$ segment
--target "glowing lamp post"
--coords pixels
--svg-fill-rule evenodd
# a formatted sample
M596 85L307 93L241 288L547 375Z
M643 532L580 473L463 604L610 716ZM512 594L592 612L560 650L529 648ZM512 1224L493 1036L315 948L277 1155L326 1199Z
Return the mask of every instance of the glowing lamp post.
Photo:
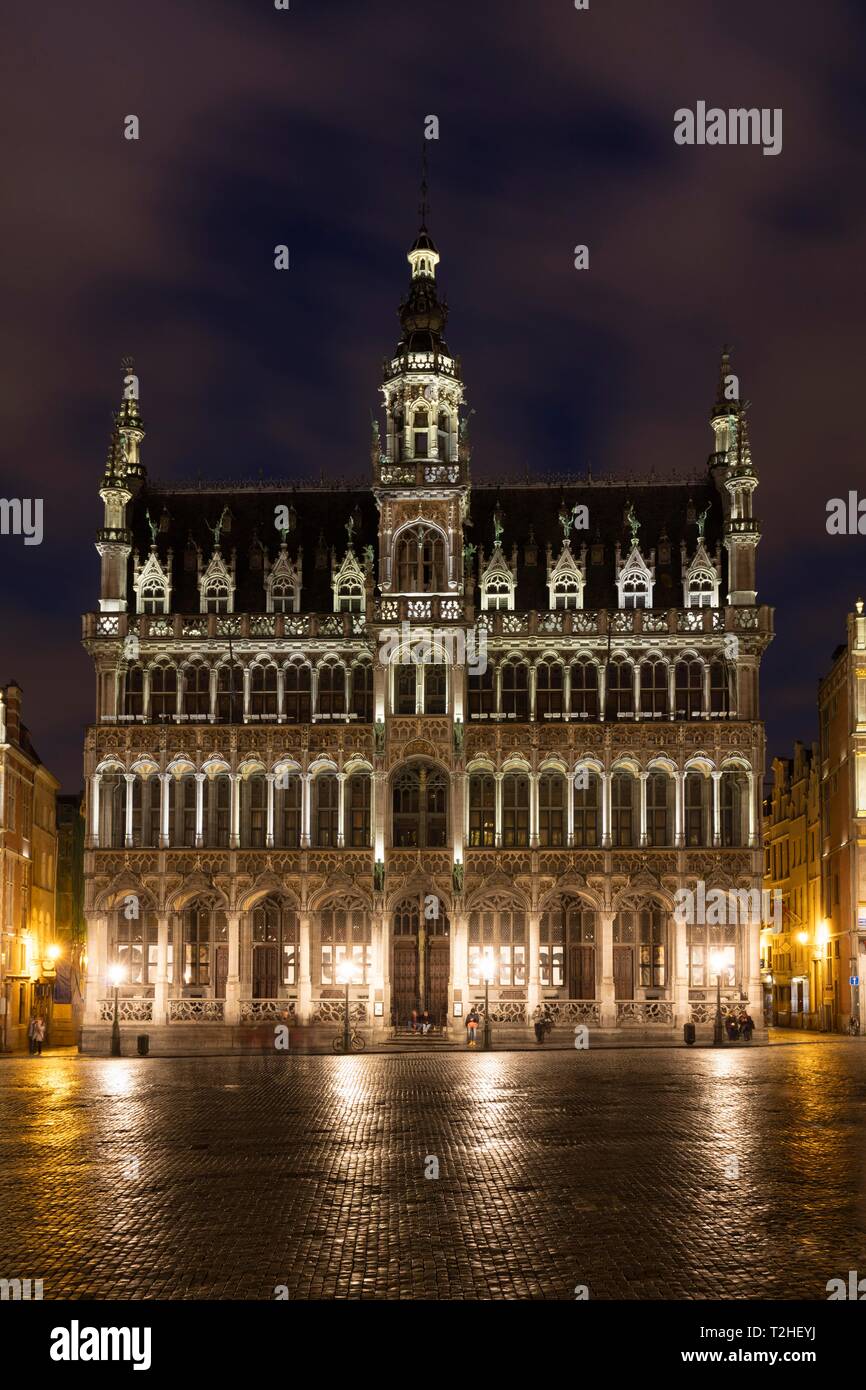
M721 977L725 962L725 956L721 951L717 951L712 954L711 963L716 974L717 990L716 1010L713 1034L713 1046L720 1046L724 1045L724 1030L721 1006Z
M116 964L109 967L108 978L113 990L113 1013L111 1043L111 1057L121 1057L121 1043L119 1023L119 1016L118 993L125 976L125 972L122 966Z
M485 990L484 1018L482 1050L491 1051L492 1043L489 1004L489 985L494 976L494 965L490 956L485 954L482 967Z
M345 985L344 1027L343 1038L344 1052L349 1054L350 1048L349 986L353 979L354 973L353 963L349 960L342 960L337 969L337 982Z

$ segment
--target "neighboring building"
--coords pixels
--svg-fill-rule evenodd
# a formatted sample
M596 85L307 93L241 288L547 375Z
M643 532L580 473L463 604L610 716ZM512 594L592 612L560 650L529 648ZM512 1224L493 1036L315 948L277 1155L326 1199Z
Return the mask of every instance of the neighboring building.
M853 1015L862 1025L866 1012L866 765L866 624L862 600L857 600L856 611L847 616L847 641L835 651L830 672L819 684L819 709L822 791L822 828L823 910L830 932L826 948L824 998L828 1027L846 1029Z
M774 786L764 805L765 901L769 909L761 940L762 969L765 987L765 1016L778 1026L814 1029L821 1027L824 944L821 881L821 780L817 743L808 749L799 741L794 744L794 759L774 759L772 766Z
M471 485L462 367L443 339L446 314L435 280L439 254L423 224L409 255L412 282L400 310L401 339L383 367L384 441L374 424L369 482L154 485L144 473L137 381L129 363L103 481L99 610L83 617L83 639L97 670L97 708L86 738L88 983L84 1046L106 1049L112 1011L108 964L122 965L121 1023L132 1034L147 1023L153 1050L226 1045L247 1024L289 1014L310 1038L332 1034L343 1013L340 962L351 962L354 1011L379 1034L420 1005L457 1028L490 979L491 1014L500 1027L529 1033L532 1010L547 999L560 1025L665 1033L692 1019L709 1029L716 1004L712 957L720 951L726 1006L761 1005L759 922L713 927L674 920L674 892L701 885L760 892L764 731L759 712L759 661L772 636L772 609L757 605L753 493L758 484L737 380L725 353L712 417L713 453L698 474Z
M83 1020L84 998L84 977L86 961L86 925L84 913L84 859L85 815L83 793L58 796L57 802L58 849L56 899L56 939L62 950L57 965L57 979L55 984L53 1041L58 1045L78 1043Z
M49 1024L55 975L55 882L57 859L55 801L59 783L40 761L22 719L22 690L14 681L0 689L0 883L2 887L2 948L0 952L0 1045L5 1050L27 1049L27 1027L32 1010L41 1010Z

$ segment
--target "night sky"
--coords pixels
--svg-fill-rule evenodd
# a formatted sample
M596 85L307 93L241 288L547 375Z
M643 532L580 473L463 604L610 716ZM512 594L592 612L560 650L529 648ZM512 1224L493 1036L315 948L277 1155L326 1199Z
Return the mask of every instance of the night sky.
M3 105L1 496L44 498L43 545L1 536L0 679L24 686L24 716L41 756L70 792L81 784L83 726L93 717L93 667L80 645L80 614L98 608L99 487L124 353L135 356L146 435L142 456L151 479L368 477L370 409L378 412L382 357L398 340L397 306L409 279L405 254L415 235L424 116L439 116L440 140L429 143L431 227L443 259L438 273L449 299L448 345L461 355L472 417L475 478L558 471L631 474L705 467L721 343L729 340L749 415L763 537L758 553L759 601L775 605L777 636L762 669L770 758L816 736L815 688L865 580L862 537L826 535L826 500L865 485L862 442L866 104L862 70L866 7L858 0L596 0L582 13L568 0L292 2L286 13L267 0L89 0L85 7L15 1L5 9L0 77ZM677 147L673 138L675 109L707 105L783 108L783 152L771 158L756 147ZM275 271L273 247L288 244L292 269ZM575 244L589 245L590 270L573 269ZM125 115L140 117L140 140L123 139Z

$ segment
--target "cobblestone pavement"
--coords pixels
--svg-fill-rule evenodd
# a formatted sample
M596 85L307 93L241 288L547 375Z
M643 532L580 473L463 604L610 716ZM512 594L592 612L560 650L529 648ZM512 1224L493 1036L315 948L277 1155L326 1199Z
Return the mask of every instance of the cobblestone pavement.
M0 1068L0 1277L43 1278L45 1298L179 1298L268 1299L284 1284L290 1298L572 1299L581 1284L593 1299L826 1298L826 1280L854 1269L866 1275L866 1047L841 1041L818 1047L708 1050L334 1057L245 1057L111 1060L64 1055L4 1060Z

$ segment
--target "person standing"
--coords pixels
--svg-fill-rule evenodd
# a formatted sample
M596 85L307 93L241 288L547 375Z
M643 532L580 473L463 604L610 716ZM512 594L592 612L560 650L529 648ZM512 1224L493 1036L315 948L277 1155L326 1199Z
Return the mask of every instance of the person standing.
M535 1036L538 1044L543 1044L546 1024L546 1012L540 1004L534 1012L533 1016Z
M36 1013L32 1012L30 1018L27 1031L28 1043L28 1048L30 1055L35 1055L36 1051L35 1033L36 1031Z
M34 1041L36 1054L41 1057L46 1034L46 1026L44 1018L40 1013L34 1021Z
M468 1039L468 1046L472 1047L476 1047L476 1038L478 1025L480 1020L478 1013L474 1006L467 1015L466 1024Z

